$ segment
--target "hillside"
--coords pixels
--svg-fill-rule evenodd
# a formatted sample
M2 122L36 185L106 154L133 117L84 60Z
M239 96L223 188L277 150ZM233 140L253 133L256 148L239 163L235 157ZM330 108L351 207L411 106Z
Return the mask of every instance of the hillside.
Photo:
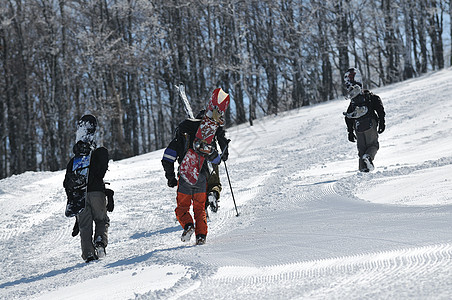
M227 165L240 215L236 216L225 172L221 165L223 189L219 212L211 215L207 244L199 246L183 244L179 238L182 231L174 216L176 190L167 187L160 161L163 150L121 161L111 161L106 179L115 191L116 209L111 213L110 242L105 260L85 265L80 256L79 237L71 238L73 219L64 217L65 195L62 186L64 172L29 172L0 181L0 265L0 298L5 299L282 299L389 299L448 299L452 297L452 230L452 102L449 97L452 86L452 69L446 70L372 91L381 96L387 113L387 129L380 137L380 149L375 160L376 170L372 173L358 173L356 144L349 143L342 114L349 102L341 99L261 119L252 127L245 125L230 128L226 134L232 141Z

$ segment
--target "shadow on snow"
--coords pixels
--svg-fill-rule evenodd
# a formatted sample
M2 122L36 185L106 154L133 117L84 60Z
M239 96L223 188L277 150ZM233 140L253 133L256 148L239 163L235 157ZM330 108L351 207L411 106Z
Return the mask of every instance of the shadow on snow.
M155 235L162 234L170 233L178 231L182 231L182 230L181 226L173 226L175 227L171 227L167 228L152 232L146 232L136 233L129 238L134 239L138 239L148 237Z

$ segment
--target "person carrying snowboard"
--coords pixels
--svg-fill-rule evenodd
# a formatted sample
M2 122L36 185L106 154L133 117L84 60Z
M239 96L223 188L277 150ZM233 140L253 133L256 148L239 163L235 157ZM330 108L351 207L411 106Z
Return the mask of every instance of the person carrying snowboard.
M105 185L103 179L108 168L109 155L108 150L104 147L95 148L94 135L97 125L97 119L92 115L84 115L78 122L78 126L76 136L76 143L73 148L73 151L76 156L80 154L85 155L91 153L89 168L87 187L87 194L83 211L76 216L76 224L74 228L73 236L75 236L78 228L80 233L81 241L82 258L87 262L101 258L105 255L105 249L108 244L108 229L110 221L107 215L107 207L105 189ZM63 184L64 188L69 191L73 185L71 181L71 176L74 157L67 163L66 175ZM113 211L113 200L112 196L108 205L109 211ZM95 222L94 239L93 238L93 222Z
M207 179L207 198L205 204L205 210L209 207L212 212L216 213L219 207L218 203L220 198L220 194L222 190L222 187L219 175L219 165L208 162L209 167L209 171ZM217 130L217 131L212 144L217 151L217 142L222 150L221 159L226 162L228 158L228 149L227 145L231 141L225 138L224 122ZM200 122L204 116L206 110L201 110L196 117Z
M359 171L364 172L374 171L374 166L373 162L379 148L378 134L384 133L385 127L385 111L381 100L379 96L374 94L368 90L363 90L361 75L358 69L350 67L344 75L344 83L347 90L350 103L346 112L344 112L348 133L348 140L351 142L357 142L357 146L359 159Z
M194 232L196 236L196 244L201 245L205 243L208 230L206 216L205 205L207 198L207 181L209 174L207 163L208 161L214 164L220 164L221 158L215 147L210 147L211 151L207 153L198 151L196 153L206 158L203 163L199 168L198 181L194 184L190 183L178 174L178 180L174 170L174 162L177 160L180 166L189 149L195 150L193 146L198 129L202 121L199 119L186 119L179 124L177 128L173 139L165 150L161 161L165 172L168 187L173 187L177 186L177 206L175 210L176 217L180 224L184 230L181 237L182 242L188 242ZM219 110L215 114L214 120L220 124L224 124L224 116ZM193 204L194 221L189 211L192 204ZM222 132L219 126L215 133L215 137Z

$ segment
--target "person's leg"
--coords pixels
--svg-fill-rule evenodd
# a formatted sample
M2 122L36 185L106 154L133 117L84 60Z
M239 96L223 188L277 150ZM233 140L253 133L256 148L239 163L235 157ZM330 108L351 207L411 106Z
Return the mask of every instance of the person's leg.
M378 135L377 128L377 122L373 120L373 124L372 127L368 130L364 132L365 139L366 143L366 147L365 154L367 154L371 157L372 161L373 161L379 149Z
M200 173L198 181L194 187L193 185L193 197L192 195L193 203L193 209L195 221L195 233L197 237L201 234L205 237L207 234L207 222L206 217L205 204L207 197L207 178L205 173Z
M107 215L106 206L106 198L103 192L97 191L99 192L92 192L91 201L92 213L95 224L94 243L101 243L104 248L108 245L108 237L109 219Z
M363 156L366 152L367 148L366 141L366 137L364 133L362 132L356 132L356 137L358 153L359 161L359 171L364 171L368 168L362 159Z
M87 194L86 202L85 204L85 208L77 217L80 233L81 243L82 257L85 261L89 256L95 256L95 249L93 243L93 221L91 203L91 192Z
M182 227L185 228L186 223L187 224L194 224L193 219L189 211L190 210L191 200L192 196L179 192L177 194L177 206L175 210L176 217Z
M203 193L198 193L193 196L193 209L195 221L195 233L198 237L199 234L203 234L205 237L207 234L207 224L205 208L206 194L205 192Z

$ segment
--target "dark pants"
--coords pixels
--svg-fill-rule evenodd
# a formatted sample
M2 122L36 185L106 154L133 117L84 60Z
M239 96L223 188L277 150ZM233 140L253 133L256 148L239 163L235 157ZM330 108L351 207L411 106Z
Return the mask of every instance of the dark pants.
M217 192L219 197L222 187L220 180L219 173L219 166L215 164L212 164L213 171L211 175L208 177L207 194L208 194L213 191Z
M372 119L372 127L364 132L356 132L359 161L359 169L361 170L367 168L366 164L363 162L362 158L364 154L368 154L373 161L376 155L379 148L378 136L377 127L378 122Z
M80 231L82 255L83 259L90 255L95 253L95 250L93 242L100 242L106 247L108 243L108 234L109 220L106 209L106 198L104 192L96 191L92 192L88 192L86 201L85 208L77 217ZM94 240L93 237L93 221L95 223Z

